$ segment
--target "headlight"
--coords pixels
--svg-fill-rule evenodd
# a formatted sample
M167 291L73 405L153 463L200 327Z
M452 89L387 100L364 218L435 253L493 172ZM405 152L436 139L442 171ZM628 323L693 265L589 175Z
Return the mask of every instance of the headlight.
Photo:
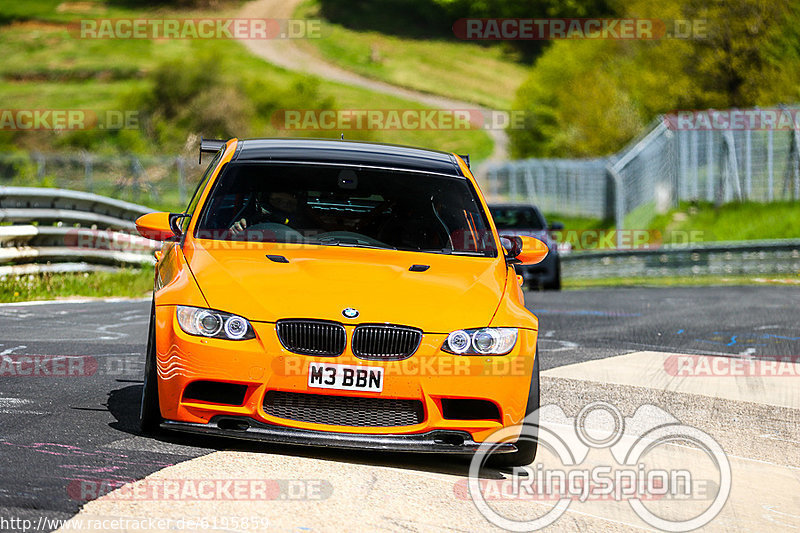
M503 355L508 353L512 350L516 343L518 332L517 328L482 328L478 329L457 330L449 334L442 348L445 352L463 355Z
M192 335L233 340L240 340L251 339L255 337L254 330L248 321L242 317L208 309L183 306L177 306L177 320L182 330L188 334Z

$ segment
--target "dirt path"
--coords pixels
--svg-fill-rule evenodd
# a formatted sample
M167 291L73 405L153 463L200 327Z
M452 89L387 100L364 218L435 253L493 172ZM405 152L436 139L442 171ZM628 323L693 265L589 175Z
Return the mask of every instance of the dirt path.
M277 39L273 40L247 40L242 42L251 52L274 64L287 69L312 74L322 78L402 98L436 108L489 110L472 103L451 99L400 87L362 76L329 63L306 49L293 39ZM262 18L285 19L291 18L301 0L255 0L245 5L239 15L244 18ZM485 130L492 139L494 147L489 159L494 161L507 159L508 138L505 130Z

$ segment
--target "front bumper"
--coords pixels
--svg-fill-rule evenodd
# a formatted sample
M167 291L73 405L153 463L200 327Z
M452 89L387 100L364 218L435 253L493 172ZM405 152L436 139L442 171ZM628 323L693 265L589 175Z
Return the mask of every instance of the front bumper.
M402 361L367 361L354 357L349 346L340 357L318 358L294 354L286 350L278 340L274 323L253 323L256 338L244 341L199 338L185 334L177 324L174 305L156 305L156 357L161 414L169 429L275 442L378 449L385 444L387 449L470 453L471 446L485 441L499 428L520 424L524 416L529 394L537 335L536 330L520 329L517 345L509 355L489 357L457 356L440 351L446 334L425 334L416 355ZM271 391L353 397L419 400L423 404L424 418L420 423L407 426L373 427L332 425L280 418L266 413L264 406L265 396ZM381 366L385 370L384 391L376 393L310 388L308 384L308 362L322 360L338 364ZM235 384L245 389L244 400L236 406L189 399L184 393L191 383L205 380ZM498 406L499 416L495 419L446 419L442 401L451 398L486 400ZM244 431L219 426L220 417L236 417L249 422ZM447 444L459 441L459 435L465 437L461 445ZM348 340L352 337L352 326L347 325ZM442 440L443 432L456 436Z
M269 425L247 417L215 416L207 423L193 423L167 420L160 426L164 429L190 433L283 444L404 452L424 453L473 454L478 450L480 443L474 441L468 432L455 430L437 430L416 434L360 434L314 431L282 426ZM493 453L510 453L518 451L514 443L503 443L493 447Z

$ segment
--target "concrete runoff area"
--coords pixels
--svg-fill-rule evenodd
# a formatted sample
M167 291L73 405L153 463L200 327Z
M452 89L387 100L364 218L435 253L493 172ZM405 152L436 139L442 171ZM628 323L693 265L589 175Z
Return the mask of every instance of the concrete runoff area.
M480 514L466 492L467 463L443 457L366 454L324 450L294 450L281 448L275 453L219 451L161 470L136 483L144 485L143 492L166 483L197 485L197 480L270 480L279 484L271 500L218 498L212 501L137 500L133 486L88 503L73 521L128 518L136 520L157 517L199 524L245 517L273 531L501 531ZM557 406L572 418L583 405L599 400L613 404L628 420L641 405L659 407L684 424L694 426L718 440L725 450L731 471L732 489L723 510L704 528L711 531L750 530L800 527L800 434L797 423L798 393L790 390L797 377L733 376L676 378L665 371L665 360L676 355L647 351L565 366L542 372L542 405ZM636 515L626 500L590 497L584 501L572 501L566 511L551 527L567 531L656 529ZM684 442L661 445L647 457L661 468L685 469L714 488L719 474L705 452ZM502 499L489 502L501 515L514 520L531 520L553 507L554 501ZM684 520L702 511L705 502L668 499L646 502L656 513ZM616 464L608 449L599 448L590 452L577 468L584 469ZM565 469L558 456L542 446L535 462L547 469ZM490 482L510 478L509 473L487 469L482 476ZM565 425L542 412L541 426ZM778 411L793 423L776 423L767 414ZM292 480L300 487L293 496L284 484ZM138 524L118 531L140 531ZM777 391L773 398L764 392L771 387ZM586 423L585 430L603 431ZM248 530L240 521L236 530ZM316 487L304 497L301 492ZM626 433L623 438L636 438Z

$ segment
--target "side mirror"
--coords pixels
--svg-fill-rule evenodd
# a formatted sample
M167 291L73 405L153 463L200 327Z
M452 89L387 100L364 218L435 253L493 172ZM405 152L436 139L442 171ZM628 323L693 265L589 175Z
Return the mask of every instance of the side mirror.
M140 235L151 240L162 241L166 241L182 235L182 231L179 225L180 220L189 215L163 212L154 212L139 217L135 222L136 228Z
M560 231L564 229L564 225L562 222L554 221L549 224L549 228L547 228L551 231Z
M540 240L529 236L514 236L507 239L512 242L512 247L507 250L506 261L510 264L514 264L531 265L539 263L547 256L549 250L546 244Z

